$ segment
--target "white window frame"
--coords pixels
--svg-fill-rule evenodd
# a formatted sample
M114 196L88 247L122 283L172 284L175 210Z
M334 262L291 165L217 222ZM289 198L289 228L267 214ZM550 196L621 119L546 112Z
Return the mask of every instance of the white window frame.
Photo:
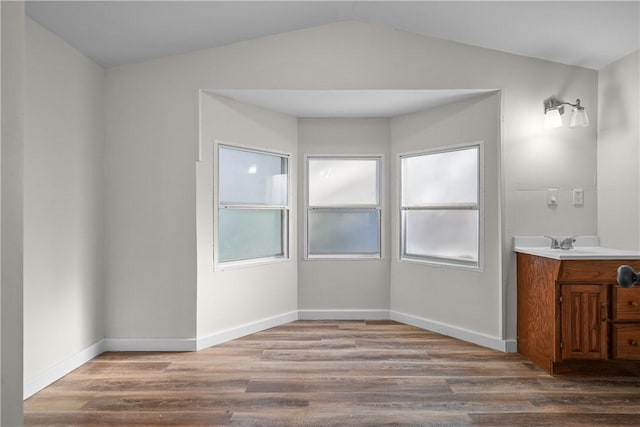
M304 260L373 260L382 258L383 237L382 228L383 221L382 217L383 213L382 207L383 203L383 164L384 160L383 155L374 154L369 155L336 154L328 155L322 154L318 155L314 154L305 156L305 183L304 232ZM377 161L376 178L377 204L353 205L309 206L309 162L314 159L331 160L373 160ZM313 210L337 210L341 209L348 210L376 210L378 219L377 234L378 232L378 249L376 254L362 253L310 254L309 249L309 212Z
M249 146L214 140L214 169L213 178L214 182L213 215L214 268L216 271L234 268L248 267L265 264L285 262L290 260L290 231L291 223L290 219L291 201L291 157L289 153L267 149L260 147ZM287 159L287 203L283 205L247 205L221 204L219 199L220 191L219 161L221 148L237 150L279 157ZM283 254L281 255L225 261L221 261L219 255L219 213L220 209L280 210L283 222L282 227L282 242Z
M483 140L474 142L447 146L399 154L398 159L399 185L399 261L412 262L436 266L457 268L482 272L484 261L484 147ZM469 149L478 147L478 189L477 204L448 204L426 205L415 205L407 206L403 205L404 173L402 159ZM478 210L478 258L477 262L473 262L455 258L444 258L432 256L406 255L406 234L405 211L420 211L443 210Z

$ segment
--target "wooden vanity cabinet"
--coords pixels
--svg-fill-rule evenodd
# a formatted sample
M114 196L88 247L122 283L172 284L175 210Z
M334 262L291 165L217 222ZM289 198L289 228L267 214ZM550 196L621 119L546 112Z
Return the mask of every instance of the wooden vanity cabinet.
M640 270L640 260L559 260L526 254L517 253L517 331L518 351L551 374L626 375L640 376L640 287L625 289L616 284L617 267L624 264Z

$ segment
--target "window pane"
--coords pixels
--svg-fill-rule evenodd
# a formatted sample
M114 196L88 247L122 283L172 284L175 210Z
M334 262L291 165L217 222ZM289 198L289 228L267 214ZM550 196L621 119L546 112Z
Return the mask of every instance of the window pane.
M350 254L379 254L379 229L378 210L366 209L322 209L322 210L309 210L308 223L309 255Z
M219 209L219 246L218 253L220 262L259 258L284 255L283 238L283 227L286 227L285 215L284 211L277 209Z
M443 205L461 203L469 203L473 204L478 202L478 162L479 150L477 146L460 150L436 153L403 158L402 163L403 188L402 201L403 206L436 205Z
M309 206L321 206L378 205L378 200L378 166L379 160L373 159L309 159L308 171L309 183Z
M418 211L403 211L403 216L405 236L405 255L423 257L438 257L473 262L478 262L479 211L475 210L440 210Z
M271 205L284 206L288 205L287 190L288 185L287 172L287 158L275 155L241 150L220 146L219 151L219 196L220 204L226 204Z

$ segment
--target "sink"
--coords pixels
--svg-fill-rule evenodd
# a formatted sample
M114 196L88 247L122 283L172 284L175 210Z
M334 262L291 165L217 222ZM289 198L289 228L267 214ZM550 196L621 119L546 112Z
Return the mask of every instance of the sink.
M522 253L560 260L617 259L621 260L626 259L640 259L640 251L634 251L611 248L599 246L599 238L596 236L586 236L577 238L574 248L566 250L549 248L549 239L538 236L528 236L524 237L514 237L514 251Z

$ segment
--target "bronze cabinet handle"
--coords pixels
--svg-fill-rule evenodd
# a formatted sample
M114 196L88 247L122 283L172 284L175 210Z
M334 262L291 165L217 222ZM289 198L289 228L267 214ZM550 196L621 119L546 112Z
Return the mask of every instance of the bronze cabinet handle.
M629 345L638 347L639 345L638 341L634 340L629 340Z
M638 302L634 301L630 301L629 304L630 305L634 307L637 307L638 306Z

